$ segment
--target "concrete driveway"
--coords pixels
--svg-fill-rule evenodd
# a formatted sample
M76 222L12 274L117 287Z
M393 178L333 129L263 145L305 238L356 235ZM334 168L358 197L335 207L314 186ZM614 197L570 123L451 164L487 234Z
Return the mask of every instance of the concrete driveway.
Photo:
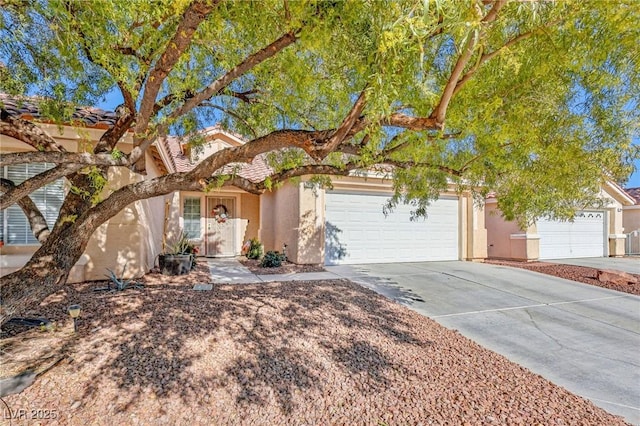
M607 411L623 416L634 424L640 424L640 297L548 276L525 270L493 265L464 262L426 262L422 263L384 264L325 267L328 271L362 284L419 312L524 366L563 387L590 400Z
M640 274L640 257L627 257L621 258L599 257L597 258L558 259L550 260L545 262L589 267L601 269L606 269L617 270L636 274Z

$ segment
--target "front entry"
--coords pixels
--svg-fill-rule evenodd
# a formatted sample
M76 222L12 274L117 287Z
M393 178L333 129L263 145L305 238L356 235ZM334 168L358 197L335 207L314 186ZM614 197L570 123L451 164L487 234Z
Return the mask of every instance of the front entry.
M235 220L236 214L236 199L231 197L207 197L206 224L205 240L206 248L206 256L234 256L236 244Z

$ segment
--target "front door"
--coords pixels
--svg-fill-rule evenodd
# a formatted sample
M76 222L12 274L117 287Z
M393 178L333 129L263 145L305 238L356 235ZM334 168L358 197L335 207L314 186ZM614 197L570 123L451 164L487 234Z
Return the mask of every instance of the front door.
M236 202L235 198L227 197L207 197L206 224L206 231L205 236L207 256L234 256L236 243L235 238L234 219L236 212Z

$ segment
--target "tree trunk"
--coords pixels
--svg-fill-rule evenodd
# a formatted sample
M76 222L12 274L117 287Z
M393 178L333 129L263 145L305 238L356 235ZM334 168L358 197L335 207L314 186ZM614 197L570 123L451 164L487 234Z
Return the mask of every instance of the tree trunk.
M94 231L76 222L74 225L64 230L64 236L55 230L36 252L23 268L2 278L2 285L0 289L0 325L13 316L28 310L65 284L70 271L84 251L93 232Z

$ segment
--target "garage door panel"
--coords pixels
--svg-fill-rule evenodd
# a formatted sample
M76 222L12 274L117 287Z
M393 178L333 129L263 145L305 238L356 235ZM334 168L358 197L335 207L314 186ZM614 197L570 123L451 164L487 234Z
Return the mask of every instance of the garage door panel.
M327 230L325 251L327 264L341 264L418 261L431 260L455 260L459 259L458 238L458 199L442 199L434 202L428 211L429 215L427 219L410 220L411 206L399 206L386 217L381 209L389 196L337 193L329 192L326 196L326 210Z
M605 213L600 211L582 211L577 214L574 222L565 222L545 220L540 220L537 225L540 238L540 259L549 259L589 257L601 257L605 255Z

